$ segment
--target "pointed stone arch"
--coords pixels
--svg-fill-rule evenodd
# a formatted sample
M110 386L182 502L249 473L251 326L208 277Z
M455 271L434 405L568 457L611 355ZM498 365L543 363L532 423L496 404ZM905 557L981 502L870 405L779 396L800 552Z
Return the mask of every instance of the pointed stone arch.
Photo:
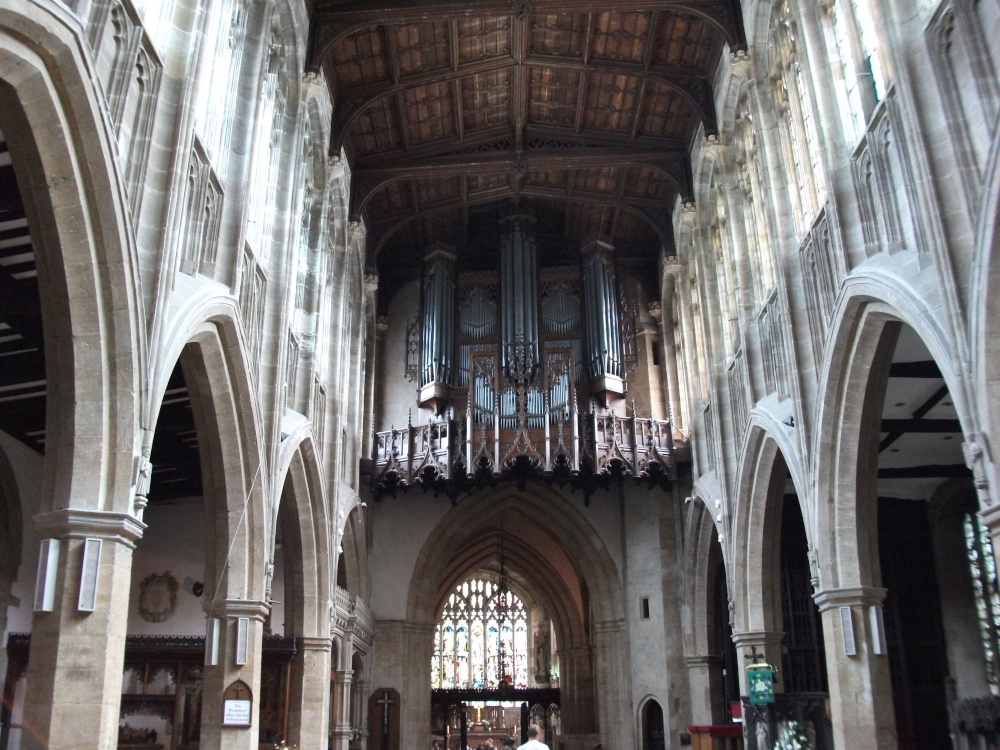
M422 699L429 687L433 628L438 609L449 584L497 556L500 534L487 534L482 545L469 544L471 534L500 513L521 513L572 560L579 598L568 593L564 578L554 577L542 554L524 544L515 545L507 563L543 596L553 618L565 684L581 685L578 693L563 696L563 732L593 732L599 727L607 743L622 746L631 741L633 728L621 721L618 704L612 698L594 705L595 675L599 675L603 689L624 695L627 678L615 656L624 648L624 600L617 566L599 533L570 501L546 487L530 487L524 491L504 487L468 498L443 516L426 538L419 553L408 588L406 628L410 631L409 650L415 655L406 679L410 690L402 691L405 703L409 694L415 705L404 707L404 716L412 716L411 722L404 722L404 744L407 730L421 743L430 725L429 708Z
M115 139L108 122L83 27L67 6L46 0L35 3L6 5L0 11L0 121L26 211L38 273L46 367L46 452L37 515L39 536L61 540L56 614L32 619L33 657L28 668L29 692L23 717L45 747L110 746L117 730L121 672L104 673L104 665L122 659L131 550L143 527L133 516L133 462L138 453L138 396L145 363L142 301L138 294L136 249L123 177L118 170ZM97 609L88 618L63 618L73 597L68 591L78 570L84 536L100 536L104 541L97 585L101 593ZM82 715L79 709L80 690L86 693L93 709Z
M1000 324L1000 242L1000 139L993 138L981 190L982 202L976 224L972 264L970 271L969 313L970 345L977 410L974 415L973 430L986 436L998 434L1000 430ZM991 529L995 549L1000 549L1000 476L993 453L1000 446L993 444L987 452L983 466L984 479L989 483L985 492L980 492L980 505L984 507L984 516Z
M307 427L285 438L279 451L277 476L284 478L276 487L278 491L273 528L281 524L285 553L295 564L295 571L286 566L286 627L296 636L329 637L329 608L327 604L331 590L331 565L329 525L326 497L316 450L310 432ZM276 535L271 534L272 556L274 539Z
M326 511L327 505L317 458L307 425L284 440L279 457L279 476L284 475L276 508L275 531L281 529L285 566L285 637L296 637L299 648L289 669L289 706L287 742L302 747L320 747L328 741L331 656L330 619L330 573L329 528Z
M733 592L735 596L735 631L773 633L780 631L780 587L777 581L781 508L786 480L791 472L786 458L788 447L781 434L767 428L758 415L751 418L737 478L736 509L733 521L730 558L732 567ZM792 483L798 490L802 482L792 472ZM807 507L800 507L804 521L808 517ZM803 495L797 491L800 502ZM808 521L805 528L810 534Z
M3 126L33 236L42 306L47 378L46 459L41 511L75 507L123 513L131 512L132 460L137 451L137 406L145 340L141 327L142 303L138 293L136 253L123 177L117 169L114 137L107 124L82 29L64 6L43 0L33 5L0 9L0 104Z

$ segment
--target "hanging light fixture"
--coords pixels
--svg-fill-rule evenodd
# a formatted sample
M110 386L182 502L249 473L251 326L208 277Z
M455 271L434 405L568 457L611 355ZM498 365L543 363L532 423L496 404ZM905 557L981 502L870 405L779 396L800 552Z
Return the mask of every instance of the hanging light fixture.
M498 618L499 632L498 655L498 686L501 691L511 688L513 683L513 669L508 669L508 656L504 635L507 630L513 633L510 611L511 597L509 586L509 579L505 556L505 540L503 528L503 518L501 513L500 546L500 566L497 584L498 600Z

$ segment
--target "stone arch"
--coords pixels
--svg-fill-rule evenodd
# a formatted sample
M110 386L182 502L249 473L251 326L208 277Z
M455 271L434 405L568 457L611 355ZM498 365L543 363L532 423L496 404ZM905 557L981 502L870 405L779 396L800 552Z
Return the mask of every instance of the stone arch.
M684 631L686 656L706 655L711 653L711 645L709 617L712 586L710 579L718 556L725 557L722 548L714 543L717 539L719 530L706 501L696 496L690 501L696 505L688 514L685 553L684 599L687 622Z
M206 500L206 537L209 541L206 551L206 593L213 593L209 606L220 597L263 601L265 570L260 561L267 544L269 520L266 511L267 484L259 436L259 428L248 379L240 381L247 371L238 367L241 348L236 327L231 319L208 320L194 330L179 359L188 387L199 443ZM219 553L228 548L227 559L219 559Z
M781 526L781 511L786 477L790 474L799 498L807 535L811 541L813 536L808 511L797 488L804 486L804 477L785 456L795 455L783 434L776 431L758 411L752 417L745 441L737 479L736 510L732 527L732 539L728 540L734 585L731 589L735 604L735 629L744 632L774 632L780 630L780 587L777 579L779 551L778 539Z
M822 589L840 589L852 586L873 587L879 576L875 510L877 452L865 451L866 442L878 438L886 381L901 323L910 326L926 346L940 370L963 427L971 422L967 382L957 374L960 365L947 342L947 337L928 304L917 299L912 290L890 286L886 280L861 277L847 280L832 325L831 358L818 383L821 399L814 440L816 515L813 528L826 530L812 542L818 556Z
M347 585L346 590L353 596L358 596L367 600L369 592L369 566L367 561L366 520L364 510L366 506L355 493L346 491L342 487L341 498L347 500L346 506L350 509L340 531L340 544L338 550L338 566L344 564L343 577Z
M618 569L598 532L575 506L552 489L530 486L524 491L503 487L474 496L444 515L423 543L408 586L407 625L414 630L413 651L419 651L410 668L414 688L430 685L431 637L438 609L449 583L497 558L500 533L487 533L479 546L468 544L470 534L504 513L522 513L543 535L564 550L573 567L579 592L569 592L564 579L551 574L540 554L522 544L513 546L509 563L511 573L521 577L538 591L551 611L565 684L575 684L567 672L578 669L577 691L563 696L563 731L595 731L589 727L597 724L610 746L631 744L633 727L622 722L618 705L611 700L593 705L594 675L598 673L604 688L625 690L626 675L607 657L623 644L624 601ZM429 708L420 701L412 705L414 724L411 731L423 732L430 724ZM582 656L593 650L593 664Z
M997 434L1000 427L1000 294L996 294L1000 286L1000 138L994 138L983 174L982 201L976 223L972 263L968 276L970 285L969 300L970 344L974 393L979 397L975 399L978 408L971 423L973 431L991 435ZM987 503L1000 507L1000 487L995 459L988 453L985 466L988 482L988 498L981 495L981 504ZM997 532L993 533L996 547Z
M75 507L127 513L131 511L132 463L137 447L137 405L145 342L141 326L142 304L138 294L136 251L123 178L116 165L115 139L104 116L93 63L85 52L85 35L65 6L43 0L35 5L0 9L0 110L4 111L3 125L36 246L48 378L46 430L47 444L41 511Z
M646 695L638 703L636 715L637 726L635 735L639 740L641 750L649 750L653 748L664 747L665 712L661 703L658 698L652 695ZM650 731L656 731L655 725L657 721L658 714L659 737L650 737ZM660 744L655 744L658 740Z
M285 618L291 633L297 636L327 636L329 632L329 609L327 605L331 589L331 563L326 498L318 459L308 426L284 439L279 454L277 476L285 478L275 487L278 494L272 521L275 532L280 524L286 552L295 563L295 570L285 566L286 584ZM272 560L274 553L274 532L269 541Z
M268 510L269 479L264 462L258 408L236 301L229 297L218 297L209 292L192 298L188 304L174 311L177 323L159 347L161 356L152 369L151 385L147 393L149 416L146 440L151 443L159 410L173 366L180 364L187 382L199 440L206 504L206 603L229 597L263 602L265 591L265 554L273 534ZM235 558L240 566L230 567L223 587L217 568L226 561L215 559L218 546L228 549L231 541L230 562ZM143 448L147 456L150 445Z

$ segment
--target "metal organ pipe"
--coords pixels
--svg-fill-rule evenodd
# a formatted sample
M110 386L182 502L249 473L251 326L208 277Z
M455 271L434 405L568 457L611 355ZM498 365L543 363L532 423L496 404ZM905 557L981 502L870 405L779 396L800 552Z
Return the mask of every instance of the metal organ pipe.
M504 355L506 365L507 345L522 342L529 346L535 362L539 361L537 254L536 244L533 235L532 220L528 215L514 214L502 220L506 225L501 246L501 282L502 324L501 338L504 345Z
M592 240L581 249L585 256L583 280L586 304L588 358L592 378L607 375L622 376L620 331L615 277L612 269L611 246L599 240Z
M455 255L452 248L442 243L435 243L424 258L425 266L423 289L422 339L421 356L421 386L434 382L450 383L452 351L454 344L454 265Z

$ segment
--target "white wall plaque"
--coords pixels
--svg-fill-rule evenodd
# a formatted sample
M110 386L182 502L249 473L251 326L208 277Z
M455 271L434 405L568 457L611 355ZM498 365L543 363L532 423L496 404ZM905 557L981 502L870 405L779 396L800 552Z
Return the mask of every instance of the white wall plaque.
M251 722L252 701L243 699L228 699L224 701L223 726L228 726L245 727L250 726Z

